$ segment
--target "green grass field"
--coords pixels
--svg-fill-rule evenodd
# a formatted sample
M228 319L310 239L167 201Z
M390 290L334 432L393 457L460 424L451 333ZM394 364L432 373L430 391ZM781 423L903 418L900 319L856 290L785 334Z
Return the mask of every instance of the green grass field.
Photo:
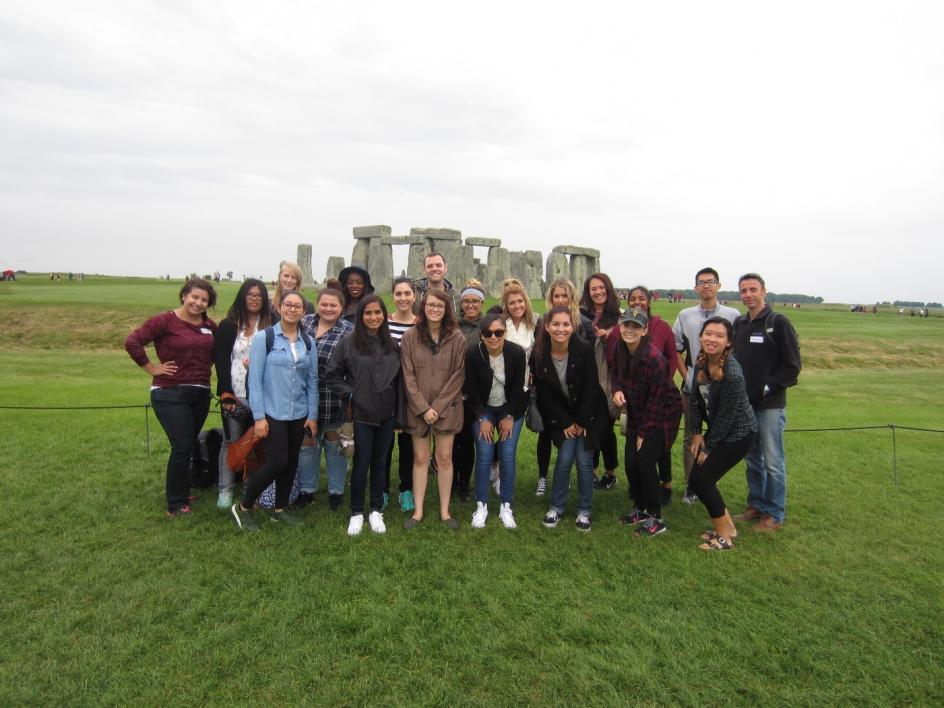
M569 521L550 531L539 524L546 504L534 496L534 435L522 436L515 508L520 529L509 534L492 515L484 532L468 528L471 508L453 505L464 528L453 534L431 522L409 534L399 529L400 511L388 509L388 535L347 538L347 514L328 512L323 493L298 529L266 528L257 535L240 535L215 504L215 489L199 491L193 520L171 522L163 516L163 475L169 446L151 414L151 456L146 455L144 409L103 411L0 410L3 489L8 503L0 531L4 592L0 607L0 704L366 704L893 704L940 705L944 700L944 552L941 462L944 434L897 431L897 486L893 477L891 430L788 434L789 522L778 536L760 537L744 528L735 552L709 555L696 550L696 535L709 525L704 508L675 504L665 513L670 532L649 541L636 539L615 521L626 509L624 477L613 491L595 493L593 533L580 535ZM26 277L0 286L0 406L63 406L145 404L149 380L121 349L126 333L146 317L172 305L181 283L93 277L80 284ZM944 429L944 320L861 314L807 307L787 311L799 329L806 368L789 401L789 428L847 427L888 424ZM746 491L741 467L721 482L728 505L739 512ZM232 301L235 285L222 285L218 318ZM655 311L671 321L678 307L657 302Z

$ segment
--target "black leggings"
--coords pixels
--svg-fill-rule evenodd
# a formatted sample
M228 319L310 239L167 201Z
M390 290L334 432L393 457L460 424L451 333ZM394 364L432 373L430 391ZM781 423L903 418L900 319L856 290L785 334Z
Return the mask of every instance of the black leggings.
M626 473L630 497L635 507L657 517L661 517L661 501L660 482L656 464L665 448L665 431L659 430L657 434L645 439L640 449L636 448L638 433L633 430L628 430L624 449Z
M664 485L672 482L672 448L670 445L668 448L664 449L662 455L659 459L658 464L658 470L660 482Z
M266 415L269 428L268 436L265 440L266 463L258 470L252 474L244 486L242 506L247 509L252 507L259 496L272 481L276 481L275 509L283 509L288 506L291 487L297 471L299 452L304 435L304 418L290 421L276 420Z
M412 471L413 467L413 451L412 438L408 433L400 432L395 434L387 453L385 483L384 491L389 494L392 454L395 443L398 448L398 462L399 492L412 491L413 487Z
M698 463L697 458L692 467L689 482L689 487L706 507L711 518L715 519L724 516L726 508L722 497L717 487L717 483L726 473L743 459L752 447L756 434L751 433L745 437L737 441L721 443L714 451L710 453L703 464Z
M552 449L552 441L550 433L545 429L538 433L537 446L536 452L538 469L538 478L547 479Z
M455 434L453 442L453 466L454 470L453 489L458 490L461 494L469 492L470 482L475 460L475 441L472 429L472 422L476 419L467 408L462 430Z
M601 451L603 458L605 471L612 471L618 468L619 464L617 449L617 442L614 428L613 421L608 418L608 424L599 436L600 446L593 454L593 468L598 470Z

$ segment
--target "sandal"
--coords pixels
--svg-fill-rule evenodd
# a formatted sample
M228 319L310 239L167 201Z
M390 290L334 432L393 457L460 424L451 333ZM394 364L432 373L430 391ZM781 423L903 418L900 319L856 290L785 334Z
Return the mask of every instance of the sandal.
M698 537L703 541L709 542L720 537L716 532L712 530L708 530ZM733 534L726 537L732 544L736 541L738 536L737 534Z
M734 549L734 544L729 540L722 536L717 536L706 543L699 544L698 548L705 551L725 551Z

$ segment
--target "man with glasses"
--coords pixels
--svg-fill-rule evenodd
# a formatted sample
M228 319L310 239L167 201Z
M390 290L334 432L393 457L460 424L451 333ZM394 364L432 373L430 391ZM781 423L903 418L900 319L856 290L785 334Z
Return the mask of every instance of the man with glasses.
M789 319L783 313L775 313L767 303L764 279L756 273L747 273L739 278L739 291L742 302L747 308L747 314L739 317L735 324L735 354L743 370L748 397L753 408L759 431L751 449L745 458L748 489L747 505L744 513L734 516L735 520L756 521L752 530L763 532L780 530L785 517L786 487L786 471L783 444L783 434L785 426L786 388L796 384L801 367L801 360L797 335Z
M682 392L684 407L683 464L687 483L694 460L690 450L692 434L697 431L692 416L692 407L697 405L692 389L692 379L694 372L694 364L700 352L700 333L704 322L711 317L722 316L733 324L740 314L737 309L719 303L717 297L721 283L717 271L707 266L696 273L695 280L695 287L700 300L698 305L681 310L672 328L675 338L679 370L683 379ZM689 505L697 503L697 496L687 488L681 501Z

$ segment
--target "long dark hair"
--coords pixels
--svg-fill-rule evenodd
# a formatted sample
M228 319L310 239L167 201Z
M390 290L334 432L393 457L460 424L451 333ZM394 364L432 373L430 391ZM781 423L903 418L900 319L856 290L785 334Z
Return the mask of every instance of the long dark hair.
M728 344L721 355L719 367L717 371L713 373L710 372L707 356L702 348L700 350L695 365L696 372L695 381L700 384L708 383L709 378L714 381L721 381L723 378L723 371L734 344L734 331L732 323L724 317L719 316L715 316L706 320L703 324L699 333L699 338L709 324L722 324L727 332Z
M202 289L208 294L208 304L207 309L214 308L217 300L217 295L215 290L211 283L202 278L192 277L187 280L179 292L178 298L182 305L185 296L195 289ZM204 320L209 319L206 310L201 314Z
M594 273L587 277L584 283L580 306L593 319L595 315L595 305L590 295L590 281L597 278L604 284L607 297L601 317L596 324L602 328L611 327L617 323L621 313L619 300L610 277L604 273Z
M378 331L376 338L380 345L382 354L397 352L397 347L390 335L387 320L387 309L382 299L374 294L364 295L358 305L352 336L352 343L355 350L359 353L365 355L371 354L372 346L371 342L372 338L363 322L363 315L367 305L378 302L383 314L383 320Z
M627 307L629 304L629 300L634 291L641 291L646 298L647 304L646 313L650 320L651 316L652 292L644 285L636 285L629 290L627 294Z
M247 294L251 288L256 287L261 291L261 309L259 313L258 330L262 330L272 324L271 309L267 288L260 279L251 278L244 281L237 292L235 299L227 313L227 318L235 324L237 331L241 331L247 328L250 316L246 303Z
M635 376L641 361L647 357L650 345L650 336L647 334L642 337L635 353L631 355L623 340L619 342L616 354L617 371L617 375L620 380L630 380Z
M440 342L453 331L457 329L458 325L451 297L446 292L435 290L427 290L423 295L420 302L420 306L415 325L424 341L428 343L432 343L432 339L425 313L425 307L430 297L434 297L445 304L444 316L441 325L441 329Z
M533 348L536 361L543 357L546 350L550 351L550 339L546 330L548 325L556 314L566 314L571 321L573 329L573 335L576 334L576 326L571 308L567 306L556 306L547 311L542 315L540 337L536 336Z

